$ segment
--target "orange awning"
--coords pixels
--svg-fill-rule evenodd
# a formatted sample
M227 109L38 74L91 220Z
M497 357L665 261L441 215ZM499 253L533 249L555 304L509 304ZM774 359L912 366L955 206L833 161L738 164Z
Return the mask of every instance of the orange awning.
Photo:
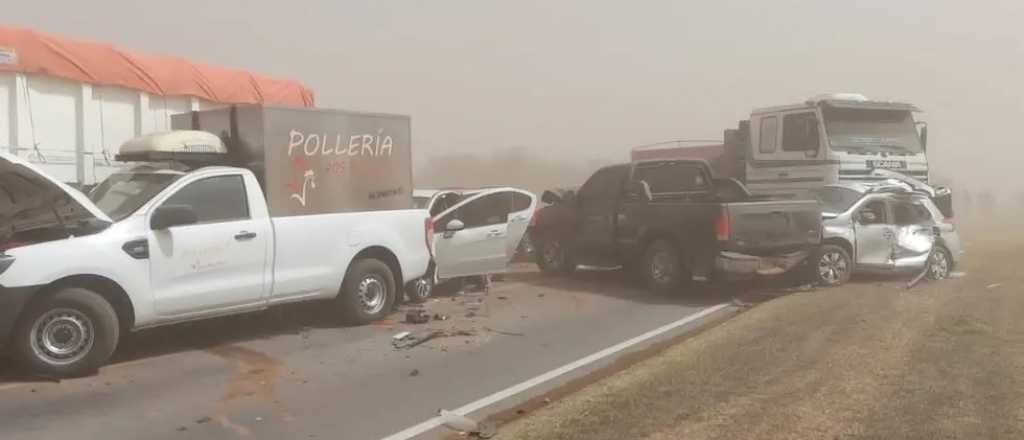
M53 76L92 84L118 86L139 90L162 96L190 96L219 103L260 103L293 106L313 107L313 92L297 81L273 79L246 71L197 63L176 57L152 55L118 48L111 45L67 38L22 28L0 26L0 70Z

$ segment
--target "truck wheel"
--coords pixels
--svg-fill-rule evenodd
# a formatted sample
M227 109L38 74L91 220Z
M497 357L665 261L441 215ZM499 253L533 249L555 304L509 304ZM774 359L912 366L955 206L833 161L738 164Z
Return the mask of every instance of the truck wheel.
M432 294L434 284L432 276L429 274L408 283L406 287L406 295L411 303L421 303L427 300Z
M363 324L382 319L389 313L396 298L396 285L392 271L384 262L374 259L367 258L354 261L347 274L340 293L337 299L346 322L354 324Z
M652 243L645 252L642 269L643 277L649 289L659 293L671 293L682 287L689 278L689 273L677 248L670 242L663 240L659 240Z
M106 299L94 292L83 288L63 288L41 301L31 306L21 318L15 332L14 348L15 354L22 364L31 371L57 377L78 376L94 372L108 361L115 350L119 339L119 322L116 312Z
M556 239L545 239L539 243L535 258L538 266L541 271L546 274L570 274L575 271L576 265L566 244L562 240Z
M936 246L928 259L928 272L927 276L932 280L940 280L948 277L952 269L952 259L948 250L941 246Z
M816 282L821 285L829 287L838 286L848 281L852 274L853 270L853 265L849 253L842 247L837 245L827 244L821 246L813 263L812 267Z

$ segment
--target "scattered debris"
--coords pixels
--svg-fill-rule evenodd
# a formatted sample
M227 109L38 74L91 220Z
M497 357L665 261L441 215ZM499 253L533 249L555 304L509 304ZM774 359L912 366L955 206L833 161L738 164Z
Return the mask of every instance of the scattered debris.
M952 272L947 275L947 278L952 279L956 279L963 278L967 275L966 272Z
M408 375L414 377L419 375L420 373L421 372L417 369L413 369Z
M477 316L476 312L471 310L472 311L467 312L465 315L466 318L472 318Z
M392 339L393 341L397 341L402 340L406 338L411 335L411 332L406 331L393 335Z
M525 336L525 334L524 333L514 332L503 331L490 328L491 327L484 327L485 330L495 333L503 335L512 336Z
M180 426L176 429L178 432L182 432L187 431L188 428L184 426Z
M505 296L497 296L497 299L502 300L506 300L509 299Z
M445 321L449 319L449 317L448 315L440 314L437 313L433 315L433 319L439 321Z
M536 296L539 298L541 298L545 297L545 294L544 293L540 293Z
M421 309L414 309L407 312L406 317L406 323L415 324L424 324L430 321L431 317L427 312Z
M255 419L256 422L262 422L263 420L263 418L258 416Z
M457 330L451 331L437 330L433 330L419 335L415 335L408 332L404 332L392 338L392 344L395 349L408 349L422 344L433 339L445 337L464 336L475 336L474 332L466 330ZM397 337L401 335L401 339Z
M921 282L928 274L930 268L926 265L923 271L919 274L913 279L907 283L906 288L908 290L912 288Z
M389 319L384 319L382 320L372 321L371 320L370 325L379 326L390 326L394 324L394 321L393 321Z
M205 416L201 418L196 420L195 423L198 424L204 424L209 422L213 420L210 417L206 416Z
M442 419L442 424L451 430L476 436L480 438L492 438L496 433L496 426L491 422L478 422L472 419L462 415L442 409L437 412Z
M986 286L986 289L992 289L1000 287L1003 284L1001 283L994 283Z
M544 403L546 404L550 404L551 403L551 399L546 397L546 398L543 399Z

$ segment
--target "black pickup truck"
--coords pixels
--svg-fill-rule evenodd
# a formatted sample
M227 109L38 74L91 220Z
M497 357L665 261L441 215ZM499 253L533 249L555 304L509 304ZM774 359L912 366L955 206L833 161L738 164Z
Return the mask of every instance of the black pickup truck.
M780 274L801 265L808 256L817 250L821 240L821 212L817 201L773 200L751 196L744 186L734 179L714 179L708 164L701 160L657 160L615 165L600 169L576 192L545 192L541 200L549 204L538 212L533 234L537 265L546 273L570 273L580 265L609 267L622 266L638 275L655 291L674 291L690 281Z

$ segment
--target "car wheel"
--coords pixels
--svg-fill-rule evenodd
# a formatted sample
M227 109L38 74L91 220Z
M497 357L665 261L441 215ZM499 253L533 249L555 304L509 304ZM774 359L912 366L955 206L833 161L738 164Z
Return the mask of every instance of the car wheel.
M410 302L417 303L421 303L429 299L433 292L434 284L432 277L428 275L426 275L409 283L406 287L406 296L409 298Z
M566 244L562 241L558 239L545 239L539 245L539 252L535 253L537 265L543 273L550 274L569 274L575 271L576 265Z
M395 280L392 271L384 262L374 259L361 259L353 262L345 279L338 299L342 314L346 322L353 324L363 324L382 319L389 313L396 298Z
M17 357L25 367L34 372L58 377L77 376L94 372L108 361L118 345L120 328L117 314L109 302L99 294L83 288L62 288L47 298L31 306L20 320L15 333L14 348Z
M940 280L948 277L952 269L952 260L949 251L943 247L937 246L928 258L928 277L933 280Z
M647 249L644 256L642 270L644 280L650 290L660 293L671 293L682 287L689 278L689 272L678 249L670 242L663 240L659 240L652 243Z
M823 286L838 286L848 281L852 274L853 265L849 254L842 246L827 244L820 247L814 262L813 269L817 283Z

